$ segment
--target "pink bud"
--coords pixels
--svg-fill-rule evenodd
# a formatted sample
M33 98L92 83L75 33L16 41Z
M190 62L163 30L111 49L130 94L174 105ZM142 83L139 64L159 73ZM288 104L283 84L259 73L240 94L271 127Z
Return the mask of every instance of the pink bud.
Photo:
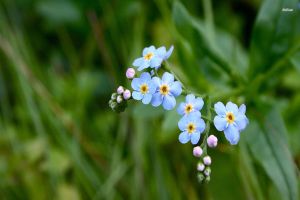
M132 79L135 75L135 70L132 68L128 68L126 72L126 76L128 79Z
M130 90L126 89L123 93L123 98L126 100L130 98L131 97L131 93Z
M117 89L117 93L120 94L121 94L125 91L124 90L123 86L119 86Z
M203 159L204 164L206 165L210 165L211 164L211 160L210 156L205 156Z
M204 164L200 162L200 163L197 164L197 170L199 171L203 171L205 167L205 165Z
M209 147L214 148L217 146L218 140L216 136L212 135L210 135L207 139L207 143Z
M196 157L200 157L202 155L203 151L201 147L199 146L197 146L193 148L193 155Z

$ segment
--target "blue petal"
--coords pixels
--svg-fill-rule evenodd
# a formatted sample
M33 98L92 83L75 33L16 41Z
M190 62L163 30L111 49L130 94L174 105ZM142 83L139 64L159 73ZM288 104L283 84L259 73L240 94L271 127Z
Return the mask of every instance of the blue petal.
M152 94L145 94L142 100L142 103L145 104L149 104L152 98Z
M143 94L139 92L135 91L133 91L132 95L133 99L137 100L141 100L143 98Z
M190 134L189 134L185 131L183 132L179 135L179 140L182 144L186 144L190 139L191 135L190 137Z
M154 94L153 94L151 102L152 106L156 107L160 105L161 104L163 100L162 95L158 92Z
M192 103L195 99L195 98L194 94L188 94L186 97L186 102L188 103Z
M196 123L197 127L196 128L197 132L202 133L205 129L205 124L204 120L200 118L200 120Z
M196 132L192 134L191 135L191 143L194 144L194 145L198 143L200 139L200 134L201 136L200 132Z
M152 44L152 46L144 48L143 52L143 56L144 56L149 53L151 53L149 52L155 53L155 48Z
M157 87L151 79L149 82L147 82L149 89L148 87L149 91L148 93L151 94L155 93L157 89Z
M246 107L243 103L239 108L239 113L245 114L246 110Z
M231 102L228 102L226 105L226 110L230 112L233 112L234 115L237 115L238 113L238 106L235 104Z
M153 68L159 68L157 67L161 66L161 64L163 60L163 59L158 56L154 56L150 61L150 66Z
M133 63L133 66L138 67L142 66L144 64L145 60L143 57L141 57L136 59L135 59Z
M199 111L200 110L201 110L204 104L204 103L203 99L198 97L199 98L196 98L193 102L194 109Z
M176 97L180 95L182 91L181 83L178 81L173 82L170 86L170 92Z
M176 105L176 101L174 97L170 95L166 95L165 97L164 95L163 104L164 109L168 110L172 110Z
M161 58L163 59L165 56L166 52L166 48L164 46L162 47L161 47L156 50L156 54Z
M214 108L217 114L221 116L225 116L227 111L226 110L226 109L223 103L221 102L217 102L214 106Z
M161 81L160 78L157 77L153 77L152 80L155 86L158 87L161 85Z
M240 136L240 134L237 128L238 127L236 127L232 124L230 124L224 131L226 139L230 142L231 145L236 145L238 143Z
M180 104L177 109L177 113L180 115L184 115L185 113L185 103L180 103Z
M186 116L185 116L181 118L178 123L178 126L181 131L184 131L185 130L187 125L189 122L189 118Z
M141 82L140 78L134 78L131 83L131 87L135 90L140 91L140 86Z
M218 115L216 116L215 116L214 120L214 124L216 128L218 131L222 131L226 128L227 122L225 118Z
M238 114L236 117L235 122L237 126L239 131L244 130L246 127L248 123L248 121L247 117L243 114Z
M172 45L165 55L164 58L164 60L167 60L171 55L173 51L174 47L174 46Z
M169 73L170 72L165 72L162 77L162 82L165 83L169 83L174 82L174 78L173 74Z
M145 82L150 81L151 80L151 76L150 73L146 72L144 72L140 75L140 79Z
M144 63L136 69L139 71L141 71L149 67L150 65L150 61L148 60L144 60Z

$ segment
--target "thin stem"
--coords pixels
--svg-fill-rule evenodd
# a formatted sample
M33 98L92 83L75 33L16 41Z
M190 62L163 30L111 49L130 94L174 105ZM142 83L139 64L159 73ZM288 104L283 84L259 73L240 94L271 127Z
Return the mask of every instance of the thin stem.
M204 134L204 138L202 142L201 147L203 150L203 155L207 155L207 145L206 141L209 134L210 129L211 117L211 109L210 111L211 105L211 100L208 96L207 99L207 117L204 118L210 119L208 120L207 120L206 124L206 128ZM205 116L201 116L203 117Z

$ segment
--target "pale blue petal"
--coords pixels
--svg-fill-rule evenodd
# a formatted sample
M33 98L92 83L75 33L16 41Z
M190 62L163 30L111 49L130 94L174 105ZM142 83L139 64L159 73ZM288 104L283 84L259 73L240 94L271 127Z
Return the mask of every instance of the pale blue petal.
M199 121L196 123L197 127L196 128L197 132L198 132L202 133L205 129L205 123L203 119L199 118Z
M185 130L187 125L189 122L189 118L186 116L185 116L181 118L178 123L178 126L181 131L184 131Z
M163 59L165 56L166 52L166 48L164 46L159 48L156 50L156 55L157 55L161 58Z
M142 103L145 104L149 104L152 98L152 94L145 94L142 100Z
M246 110L246 107L243 103L239 108L239 113L244 114L245 114Z
M199 121L201 117L201 114L198 110L197 112L193 112L189 114L189 119L194 122L195 122Z
M237 127L236 127L232 124L230 124L224 131L226 139L229 141L231 145L236 145L238 143L240 136L240 134Z
M170 91L172 95L176 97L178 96L182 93L182 89L181 84L179 81L174 81L176 82L171 83L170 87Z
M164 109L168 110L172 110L176 105L176 101L174 97L170 95L166 95L165 97L164 95L163 104Z
M198 97L199 98L196 98L193 102L194 109L199 111L200 110L201 110L204 104L204 103L203 99Z
M179 135L179 140L182 144L186 144L190 139L191 135L190 137L190 134L189 134L185 131L183 132Z
M161 66L161 64L163 60L163 59L158 56L154 56L150 61L150 66L153 68L159 68L157 67Z
M177 113L180 115L184 115L185 113L185 103L180 103L180 104L177 109Z
M235 115L239 114L238 113L238 106L235 104L231 102L228 102L226 105L226 110L233 113Z
M149 88L149 94L152 94L156 92L157 88L157 87L151 79L148 83L148 88L149 86L148 90Z
M161 94L157 92L158 93L153 94L151 102L152 106L156 107L160 105L162 103L163 99Z
M226 127L227 122L225 118L218 115L216 116L215 116L214 120L214 124L217 130L219 131L223 131Z
M131 83L131 87L135 90L140 91L140 86L141 82L140 78L134 78Z
M248 121L247 117L243 114L240 114L236 116L235 122L237 126L239 131L244 130L246 127L248 123Z
M170 72L165 72L162 77L162 82L165 83L169 83L174 82L174 78L173 74L169 73Z
M217 114L222 116L226 116L226 112L227 112L225 107L223 103L221 102L217 102L214 106L214 108Z
M152 46L144 48L143 52L143 56L144 56L149 53L151 53L149 52L155 53L155 48L152 44Z
M140 71L141 71L149 67L150 65L150 61L146 60L144 60L144 62L140 67L139 66L137 70Z
M174 46L172 45L165 55L164 58L164 60L167 60L171 55L173 51L174 47Z
M151 80L151 76L150 73L146 72L143 72L140 76L141 80L145 82L147 82Z
M161 79L158 77L153 77L152 80L155 86L158 87L161 85Z
M186 97L186 102L188 103L192 103L195 99L195 98L194 94L188 94Z
M200 139L200 134L201 136L200 132L196 132L192 134L191 135L191 143L194 144L194 145L198 143Z
M133 99L137 100L141 100L143 98L143 94L139 92L135 91L133 91L132 94Z

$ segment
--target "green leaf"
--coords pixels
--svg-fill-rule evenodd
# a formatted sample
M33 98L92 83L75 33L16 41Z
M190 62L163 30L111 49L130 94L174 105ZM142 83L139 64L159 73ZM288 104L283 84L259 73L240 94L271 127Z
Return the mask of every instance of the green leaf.
M249 126L243 134L250 149L254 157L261 166L262 166L266 173L273 182L277 189L280 193L283 199L289 199L294 200L298 199L297 177L295 168L291 154L289 150L287 139L287 135L284 123L282 119L278 110L274 108L272 108L265 118L259 119L258 120L259 116L255 116L256 119L253 118L250 122Z
M252 35L250 51L250 64L249 73L251 77L254 77L256 74L261 73L267 70L275 63L284 56L287 51L292 47L298 37L299 39L299 11L297 8L298 0L265 0L260 10L257 18L255 23ZM295 10L291 12L285 12L281 10L284 8L290 8Z
M291 57L290 60L292 64L298 72L299 74L300 72L300 51L296 53L295 52L294 56Z

